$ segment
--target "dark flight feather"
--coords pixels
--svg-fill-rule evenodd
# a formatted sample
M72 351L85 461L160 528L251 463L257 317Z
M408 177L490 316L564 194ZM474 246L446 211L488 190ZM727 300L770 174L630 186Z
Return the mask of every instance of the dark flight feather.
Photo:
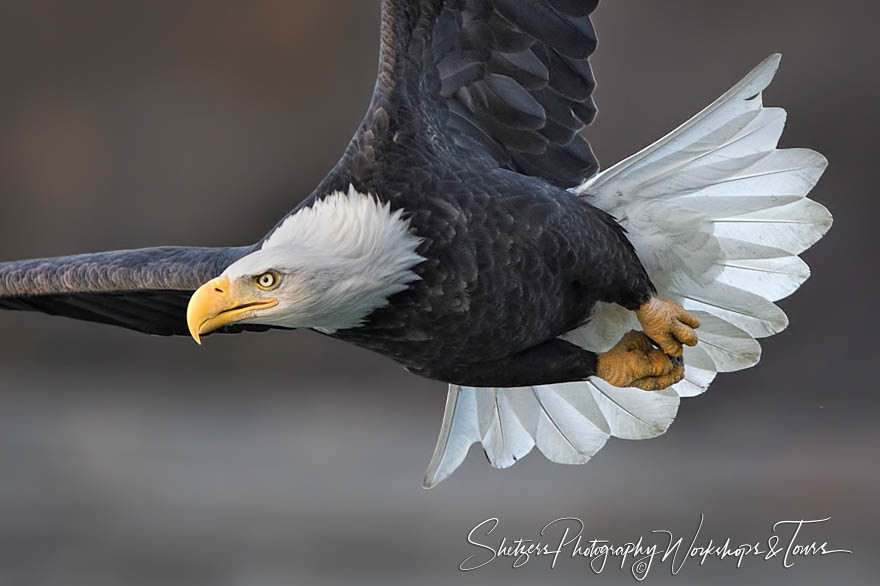
M453 101L464 107L464 113L459 109L455 114L468 118L469 127L452 118L449 132L463 131L485 146L487 135L506 155L498 156L499 148L487 147L486 151L500 166L526 174L540 173L540 178L565 189L577 184L596 173L598 163L592 154L575 162L564 147L574 140L588 147L578 152L589 152L588 145L579 132L594 119L596 111L592 98L595 81L588 59L596 47L596 34L589 17L597 2L588 1L513 0L447 0L437 17L432 29L435 35L430 49L422 57L420 75L428 77L432 68L438 70L442 96L454 110ZM432 2L428 0L403 2L411 9L430 14ZM543 159L538 164L531 160L521 165L523 152ZM562 132L560 125L573 132Z
M545 86L549 79L549 71L541 62L530 49L524 51L513 53L494 51L488 65L491 72L504 75L513 79L526 90L538 89Z

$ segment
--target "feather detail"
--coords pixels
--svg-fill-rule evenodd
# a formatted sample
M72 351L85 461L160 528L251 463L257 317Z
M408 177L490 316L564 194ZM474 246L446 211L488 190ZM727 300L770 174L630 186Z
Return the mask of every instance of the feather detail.
M463 387L450 384L440 435L423 484L424 488L431 488L449 476L463 461L470 446L479 441L491 465L496 468L508 468L536 446L552 462L567 464L584 464L613 436L629 439L641 439L660 435L669 427L677 412L680 396L671 390L654 393L646 393L637 389L619 389L597 379L588 381L509 389Z

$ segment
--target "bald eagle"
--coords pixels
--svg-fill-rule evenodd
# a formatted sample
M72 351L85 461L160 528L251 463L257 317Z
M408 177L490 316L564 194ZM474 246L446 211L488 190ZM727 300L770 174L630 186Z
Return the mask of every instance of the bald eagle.
M806 198L826 167L826 159L810 149L776 149L787 116L783 109L763 107L761 96L776 72L781 56L770 56L723 96L664 138L602 172L582 132L596 115L590 59L597 42L590 19L596 0L382 0L379 75L366 116L338 163L312 193L254 245L230 248L164 247L0 263L0 306L110 324L154 335L203 335L281 328L309 328L388 356L413 373L449 384L446 410L424 485L431 488L458 468L472 444L479 442L493 467L508 467L535 447L555 463L584 464L612 436L638 440L663 434L677 413L680 398L704 393L718 372L742 370L759 362L759 339L784 330L788 318L773 302L793 293L810 275L799 254L824 236L832 221L825 207Z

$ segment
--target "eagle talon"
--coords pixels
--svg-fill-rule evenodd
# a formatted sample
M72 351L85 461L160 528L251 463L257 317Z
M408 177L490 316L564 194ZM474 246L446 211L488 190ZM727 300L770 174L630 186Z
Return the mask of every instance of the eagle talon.
M646 334L659 345L662 350L672 357L680 357L683 352L682 344L689 346L695 346L699 340L695 331L700 325L699 320L676 303L666 299L652 298L636 311L636 315Z
M612 349L598 356L596 375L612 385L620 387L635 387L649 391L664 389L682 380L684 373L683 361L667 356L664 351L655 347L650 339L645 333L633 330L624 335Z

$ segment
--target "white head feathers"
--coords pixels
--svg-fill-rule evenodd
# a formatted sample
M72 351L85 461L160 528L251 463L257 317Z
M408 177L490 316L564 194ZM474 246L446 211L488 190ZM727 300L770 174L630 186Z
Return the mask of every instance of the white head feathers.
M234 263L223 274L232 280L255 276L268 271L277 271L281 277L281 284L271 293L280 303L248 322L299 328L314 328L328 333L357 326L374 310L386 305L390 296L406 289L410 282L420 279L411 269L425 259L415 252L422 239L409 232L409 221L403 218L403 210L392 211L389 205L350 186L348 193L335 192L285 219L263 243L260 249Z

